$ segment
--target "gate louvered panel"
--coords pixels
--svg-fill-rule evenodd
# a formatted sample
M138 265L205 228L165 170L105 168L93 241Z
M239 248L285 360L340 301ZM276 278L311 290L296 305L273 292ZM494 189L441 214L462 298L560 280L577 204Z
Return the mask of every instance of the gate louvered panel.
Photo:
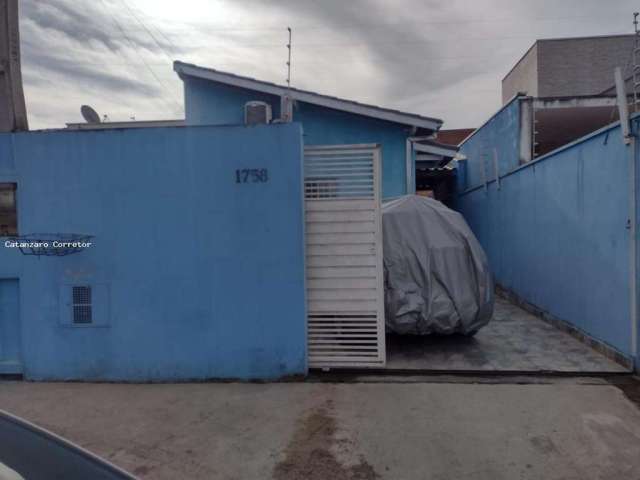
M385 358L381 229L379 185L380 151L376 145L356 145L348 146L305 147L304 179L306 227L306 258L309 367L314 368L357 367L377 367L385 365Z

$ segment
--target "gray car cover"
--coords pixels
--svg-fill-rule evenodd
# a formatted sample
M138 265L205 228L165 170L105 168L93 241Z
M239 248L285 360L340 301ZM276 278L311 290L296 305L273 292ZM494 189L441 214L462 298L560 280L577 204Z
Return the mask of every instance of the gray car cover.
M436 200L413 195L409 195L385 203L382 207L386 325L388 331L403 334L473 334L489 322L493 313L493 283L486 256L482 248L462 216Z

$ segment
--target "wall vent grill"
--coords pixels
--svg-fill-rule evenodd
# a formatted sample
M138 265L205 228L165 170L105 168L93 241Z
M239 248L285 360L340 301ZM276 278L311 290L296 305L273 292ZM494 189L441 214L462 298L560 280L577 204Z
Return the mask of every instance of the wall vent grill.
M88 324L92 323L92 311L91 286L73 286L72 289L73 313L73 324Z

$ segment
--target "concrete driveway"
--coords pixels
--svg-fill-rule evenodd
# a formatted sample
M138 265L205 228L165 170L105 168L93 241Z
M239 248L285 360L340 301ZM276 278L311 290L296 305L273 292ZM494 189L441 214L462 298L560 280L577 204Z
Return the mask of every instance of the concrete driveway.
M0 384L0 407L62 435L145 479L306 479L313 480L372 479L581 479L640 479L640 411L618 388L601 379L566 379L544 380L526 379L530 384L504 384L502 380L415 378L367 378L355 383L206 384L169 384L149 385L34 383L10 382Z
M418 336L388 335L387 340L387 369L391 371L490 372L524 372L531 373L554 372L598 374L628 372L630 368L625 368L571 335L523 309L502 297L496 295L493 319L472 338L456 335L441 336L435 335Z

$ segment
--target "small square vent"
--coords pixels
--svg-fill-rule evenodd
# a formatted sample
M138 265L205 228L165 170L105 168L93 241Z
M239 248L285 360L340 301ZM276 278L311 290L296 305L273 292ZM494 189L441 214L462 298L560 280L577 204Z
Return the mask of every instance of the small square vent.
M92 324L92 311L91 286L72 286L72 293L73 321L74 324Z
M269 124L272 119L272 112L271 107L268 103L260 101L250 101L245 104L244 109L244 114L245 124L248 125Z

